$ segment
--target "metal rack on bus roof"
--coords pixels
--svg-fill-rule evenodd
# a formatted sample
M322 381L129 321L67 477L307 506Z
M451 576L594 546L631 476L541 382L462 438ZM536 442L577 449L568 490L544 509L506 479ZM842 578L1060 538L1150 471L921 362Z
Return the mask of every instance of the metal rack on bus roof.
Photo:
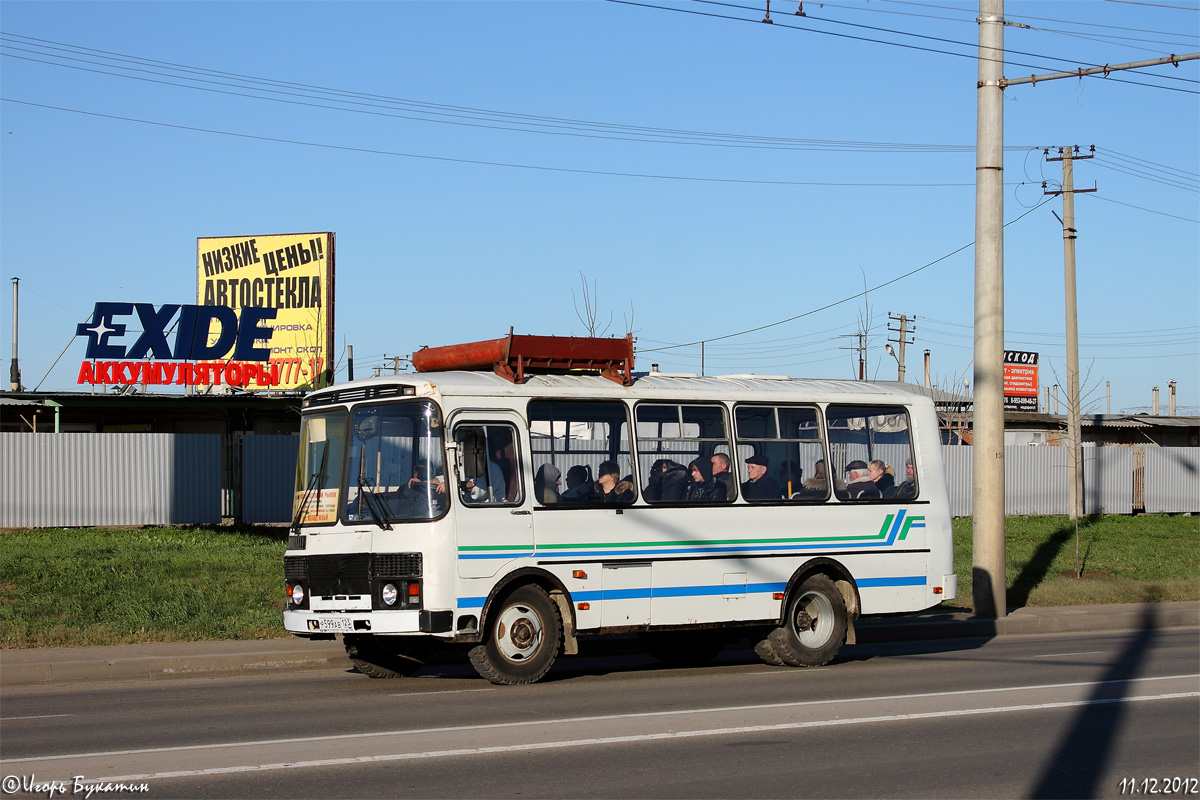
M515 335L510 327L509 335L499 339L429 348L425 347L413 353L411 361L417 372L435 372L453 370L491 370L514 383L524 383L529 374L565 374L583 371L597 372L602 376L625 386L632 385L634 355L632 334L623 338L573 337Z

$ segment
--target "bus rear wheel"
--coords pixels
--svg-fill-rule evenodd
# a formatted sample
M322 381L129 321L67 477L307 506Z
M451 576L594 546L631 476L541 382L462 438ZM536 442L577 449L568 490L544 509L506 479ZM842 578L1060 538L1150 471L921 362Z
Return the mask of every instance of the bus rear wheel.
M391 679L410 676L425 664L426 654L424 644L413 637L405 637L362 635L347 635L342 638L345 650L355 668L361 673L371 678L382 679Z
M546 674L554 662L561 644L562 626L559 609L543 589L534 585L526 585L515 590L500 602L487 623L484 642L469 651L469 660L479 675L494 684L515 685L534 683Z
M784 624L771 632L768 639L774 654L788 666L799 667L821 666L829 662L837 654L845 640L847 632L847 613L844 600L839 590L827 576L818 574L806 578L793 595Z

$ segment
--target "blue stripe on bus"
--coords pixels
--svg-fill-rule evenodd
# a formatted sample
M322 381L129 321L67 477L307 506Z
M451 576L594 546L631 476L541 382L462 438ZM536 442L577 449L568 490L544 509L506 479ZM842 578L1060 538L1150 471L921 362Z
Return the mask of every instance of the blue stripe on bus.
M607 600L703 596L724 596L727 592L736 591L740 596L743 586L746 594L783 592L786 588L786 582L771 583L641 588L584 591L572 593L572 602L597 602ZM927 585L927 576L901 576L880 578L864 578L857 581L859 588L871 588ZM486 597L467 597L459 599L459 608L483 608Z

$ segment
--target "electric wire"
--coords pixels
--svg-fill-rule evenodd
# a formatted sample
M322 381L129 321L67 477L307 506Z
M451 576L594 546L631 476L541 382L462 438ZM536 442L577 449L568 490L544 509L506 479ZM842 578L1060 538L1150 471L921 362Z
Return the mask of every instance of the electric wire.
M33 107L101 118L173 129L256 141L384 156L481 166L487 166L558 173L724 184L827 187L848 188L934 188L973 187L975 183L881 183L790 181L694 176L595 170L514 163L408 153L371 148L323 143L218 130L102 113L26 101L13 98L0 97L0 102L8 102Z
M975 242L971 242L926 264L873 287L825 305L785 319L737 332L698 340L651 349L644 352L656 352L694 346L736 337L782 325L820 312L859 298L900 281L950 258L974 246ZM1002 226L1007 227L1022 219L1051 200L1052 196L1047 198Z
M1195 224L1200 224L1200 220L1167 213L1132 204L1126 203L1102 196L1096 193L1090 193L1085 196L1098 200L1115 204L1157 215L1175 219Z
M772 27L798 31L870 43L979 61L994 60L981 57L977 52L962 53L905 43L791 25L776 23ZM684 8L679 8L634 0L604 0L606 2L745 23L761 24L760 20ZM1189 94L1200 94L1200 90L1137 81L1106 74L1104 80ZM756 11L758 9L710 0L691 0L700 3L731 6L748 11ZM1051 69L1044 66L1028 64L1001 59L1005 65L1038 69ZM1154 75L1159 78L1182 81L1195 84L1200 81L1172 76ZM871 27L807 16L808 19L867 28ZM921 35L881 29L896 35L937 39ZM963 47L977 47L977 44L955 43ZM1068 59L1049 57L1055 60L1079 64ZM1088 64L1095 68L1103 65Z

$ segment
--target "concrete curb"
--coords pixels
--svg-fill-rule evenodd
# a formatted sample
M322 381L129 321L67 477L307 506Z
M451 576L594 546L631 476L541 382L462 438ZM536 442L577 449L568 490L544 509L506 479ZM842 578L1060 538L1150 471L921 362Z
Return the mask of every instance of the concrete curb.
M0 688L113 681L138 681L230 676L327 669L347 670L351 668L340 641L313 641L294 639L243 641L218 641L102 647L58 648L0 651ZM855 623L857 644L1075 632L1133 630L1185 627L1200 630L1200 602L1182 602L1017 609L998 620L974 618L967 612L935 610L912 616L864 619ZM608 640L585 640L588 655L614 655L641 652L634 638L624 637Z

